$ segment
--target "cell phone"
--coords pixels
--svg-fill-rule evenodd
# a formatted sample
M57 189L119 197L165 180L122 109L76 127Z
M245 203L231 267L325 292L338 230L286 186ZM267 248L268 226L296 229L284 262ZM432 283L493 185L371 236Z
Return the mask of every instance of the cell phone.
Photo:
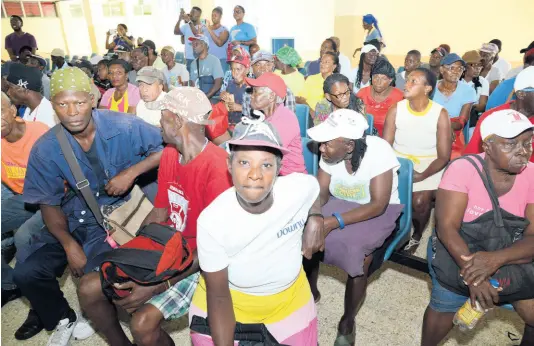
M206 19L201 19L201 23L202 25L206 25L207 23Z
M115 29L110 29L109 31L111 35L113 35L117 34L117 30Z

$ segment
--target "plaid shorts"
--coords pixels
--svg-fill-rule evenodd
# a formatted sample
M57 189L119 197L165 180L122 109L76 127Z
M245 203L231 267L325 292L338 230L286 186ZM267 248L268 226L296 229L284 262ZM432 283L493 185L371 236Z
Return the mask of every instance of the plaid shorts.
M147 303L156 307L163 315L166 320L172 319L176 319L188 313L192 298L197 286L201 272L197 272L176 283L174 286L162 293L151 298Z

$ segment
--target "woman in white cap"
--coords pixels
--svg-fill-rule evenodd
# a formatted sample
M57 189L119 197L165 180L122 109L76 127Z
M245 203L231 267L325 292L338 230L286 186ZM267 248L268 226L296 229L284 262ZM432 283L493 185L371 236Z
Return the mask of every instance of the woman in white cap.
M380 248L396 227L396 222L403 208L399 201L397 171L400 165L391 146L384 140L376 136L366 136L365 132L368 128L368 124L364 116L352 110L340 109L331 114L324 122L308 130L309 137L320 144L321 157L318 177L320 188L320 199L324 221L325 249L323 263L335 265L344 270L348 275L345 295L344 312L338 326L338 334L335 345L347 345L354 344L356 331L355 324L357 309L365 294L370 266L376 249ZM305 261L305 268L316 302L321 298L317 286L319 263L322 256L320 252L309 261Z
M376 62L378 58L379 54L379 50L375 46L371 44L365 44L361 51L360 59L358 68L354 69L352 72L354 83L353 88L353 92L356 93L363 88L371 85L371 73L373 66Z
M437 345L453 327L453 316L469 299L473 307L479 304L482 309L489 309L499 303L511 303L525 323L522 345L534 345L534 270L533 266L534 250L534 164L528 162L532 154L533 124L522 114L513 110L502 110L489 115L481 124L484 153L475 155L463 156L450 164L444 174L437 193L436 206L436 234L429 241L427 256L432 283L431 299L424 315L422 345ZM511 280L504 272L519 264L529 266L531 275L527 271ZM503 222L503 227L496 227L494 221L495 216ZM458 283L463 281L462 294L458 294ZM499 290L489 280L494 279L499 282Z
M297 173L279 178L282 156L288 152L273 126L262 118L255 120L245 118L235 128L232 139L228 142L230 150L228 165L234 187L221 194L199 215L197 240L199 263L203 272L189 310L193 345L233 345L235 341L245 340L237 333L246 324L250 334L254 324L266 325L262 336L270 336L283 345L317 345L317 315L313 297L302 266L302 255L309 257L323 246L322 226L323 222L318 201L319 185L313 176ZM259 335L262 330L255 330Z

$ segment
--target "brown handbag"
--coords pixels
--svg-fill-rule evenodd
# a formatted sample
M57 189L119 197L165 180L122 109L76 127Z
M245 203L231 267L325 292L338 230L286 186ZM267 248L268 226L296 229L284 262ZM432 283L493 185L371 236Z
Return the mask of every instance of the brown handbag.
M76 186L97 221L104 229L108 234L106 241L114 248L127 242L135 237L143 221L153 208L152 204L144 194L138 185L134 186L130 194L130 199L112 212L107 217L103 215L97 201L90 188L90 184L84 175L79 165L72 148L64 132L61 124L57 124L53 129L69 167L76 181Z

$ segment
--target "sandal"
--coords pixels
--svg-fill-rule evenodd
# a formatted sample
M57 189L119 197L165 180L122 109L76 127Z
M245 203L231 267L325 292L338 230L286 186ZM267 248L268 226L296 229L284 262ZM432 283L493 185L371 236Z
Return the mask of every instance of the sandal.
M321 299L321 295L319 291L318 294L316 298L315 297L314 301L316 305Z
M334 344L334 346L353 346L355 345L356 333L356 329L354 325L353 331L348 335L343 335L338 332Z
M412 249L413 247L413 252L419 246L420 242L420 240L417 240L412 237L411 236L409 243L404 247L404 251L410 252Z

